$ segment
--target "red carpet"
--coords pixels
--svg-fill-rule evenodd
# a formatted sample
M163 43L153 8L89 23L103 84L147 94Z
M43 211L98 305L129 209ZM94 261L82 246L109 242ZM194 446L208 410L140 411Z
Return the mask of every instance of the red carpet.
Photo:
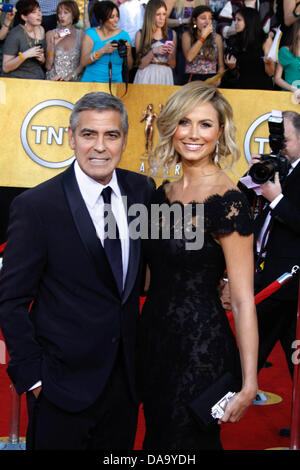
M290 422L292 382L289 376L282 349L278 343L270 355L269 359L273 366L262 370L259 376L259 388L268 394L274 394L282 399L279 403L263 405L252 405L245 416L239 423L222 425L222 439L224 450L262 450L272 448L289 448L289 438L279 436L280 428L289 426ZM10 383L5 372L6 364L0 364L0 440L9 435L10 393ZM25 436L27 420L25 396L21 396L21 401L20 424L20 437ZM145 429L142 411L141 409L138 425L135 445L135 449L141 449ZM3 353L0 358L3 363Z

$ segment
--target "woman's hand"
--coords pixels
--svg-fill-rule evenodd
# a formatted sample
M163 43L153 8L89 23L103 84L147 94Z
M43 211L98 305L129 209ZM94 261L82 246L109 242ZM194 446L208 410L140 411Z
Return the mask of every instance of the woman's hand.
M236 57L232 55L227 54L224 59L225 63L228 67L228 68L233 69L236 67L237 61Z
M156 47L152 49L154 55L161 55L168 54L168 49L169 51L168 47L170 46L166 45L162 45L157 47Z
M208 25L204 27L201 31L201 37L206 40L206 39L213 31L213 27L212 23L209 23Z
M252 403L257 393L257 384L254 384L254 386L247 390L243 388L240 392L235 395L228 403L226 407L224 415L218 422L219 424L229 422L238 422L243 416L247 410L247 409Z
M36 58L37 58L37 59L40 63L44 63L45 61L44 49L41 46L38 54Z
M170 55L172 55L174 53L175 45L173 41L169 41L171 42L168 42L168 44L166 44L167 49L167 53Z
M13 20L15 16L16 12L17 11L15 7L14 7L12 12L7 12L5 18L5 23L9 25L10 25L10 24Z
M44 53L43 48L40 46L35 46L21 53L24 59L33 58L37 58L39 61L39 59Z
M113 53L116 49L117 51L118 45L117 43L107 42L103 48L103 51L106 55L107 54Z

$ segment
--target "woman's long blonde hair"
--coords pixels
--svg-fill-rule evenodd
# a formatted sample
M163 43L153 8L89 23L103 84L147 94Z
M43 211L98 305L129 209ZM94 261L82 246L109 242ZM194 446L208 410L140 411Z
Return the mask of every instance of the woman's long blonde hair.
M163 0L150 0L147 5L145 11L143 25L141 32L141 46L139 51L137 55L137 63L148 53L151 48L153 38L153 34L156 30L155 17L156 13L159 8L163 7L167 10L167 6ZM168 39L168 34L167 21L162 29L163 37Z
M159 141L157 145L149 159L150 168L157 170L158 168L171 167L180 162L181 157L174 148L173 143L173 137L176 130L181 119L199 104L210 102L219 115L219 126L223 129L223 133L219 139L218 152L220 166L224 169L228 169L232 167L240 157L240 152L235 140L236 128L233 121L233 111L231 106L218 89L213 85L206 84L199 81L193 81L179 88L176 92L171 95L157 120L157 126L159 133ZM215 151L211 156L212 161L215 156Z

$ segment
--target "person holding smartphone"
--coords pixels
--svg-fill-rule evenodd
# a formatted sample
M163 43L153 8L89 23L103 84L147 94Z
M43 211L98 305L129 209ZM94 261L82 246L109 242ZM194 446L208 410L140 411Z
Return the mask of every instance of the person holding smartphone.
M142 29L136 33L135 41L138 71L135 76L134 83L141 84L174 85L174 81L173 70L176 64L176 57L177 39L175 31L167 28L167 6L163 0L150 0L146 6L143 25Z
M41 25L42 21L42 16L39 4L36 0L19 0L16 4L17 15L20 23L9 32L4 45L3 58L3 76L14 78L39 79L45 79L45 74L44 66L45 62L45 31Z
M0 30L0 40L4 40L5 39L7 35L12 21L13 21L16 11L16 9L12 6L14 5L6 4L0 4L0 18L2 15L2 13L5 13L5 18Z
M81 45L83 36L83 32L74 26L79 20L80 12L76 1L72 0L62 0L57 7L57 16L59 27L55 29L51 30L46 33L47 52L46 59L46 79L57 81L79 81L82 68L80 64Z

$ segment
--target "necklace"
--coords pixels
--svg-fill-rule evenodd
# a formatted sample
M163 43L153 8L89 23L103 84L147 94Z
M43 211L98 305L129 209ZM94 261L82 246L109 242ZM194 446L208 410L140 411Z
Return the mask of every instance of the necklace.
M30 48L31 48L38 45L40 42L40 41L36 36L35 30L33 29L34 38L32 38L29 34L25 25L24 24L23 28L27 42Z

